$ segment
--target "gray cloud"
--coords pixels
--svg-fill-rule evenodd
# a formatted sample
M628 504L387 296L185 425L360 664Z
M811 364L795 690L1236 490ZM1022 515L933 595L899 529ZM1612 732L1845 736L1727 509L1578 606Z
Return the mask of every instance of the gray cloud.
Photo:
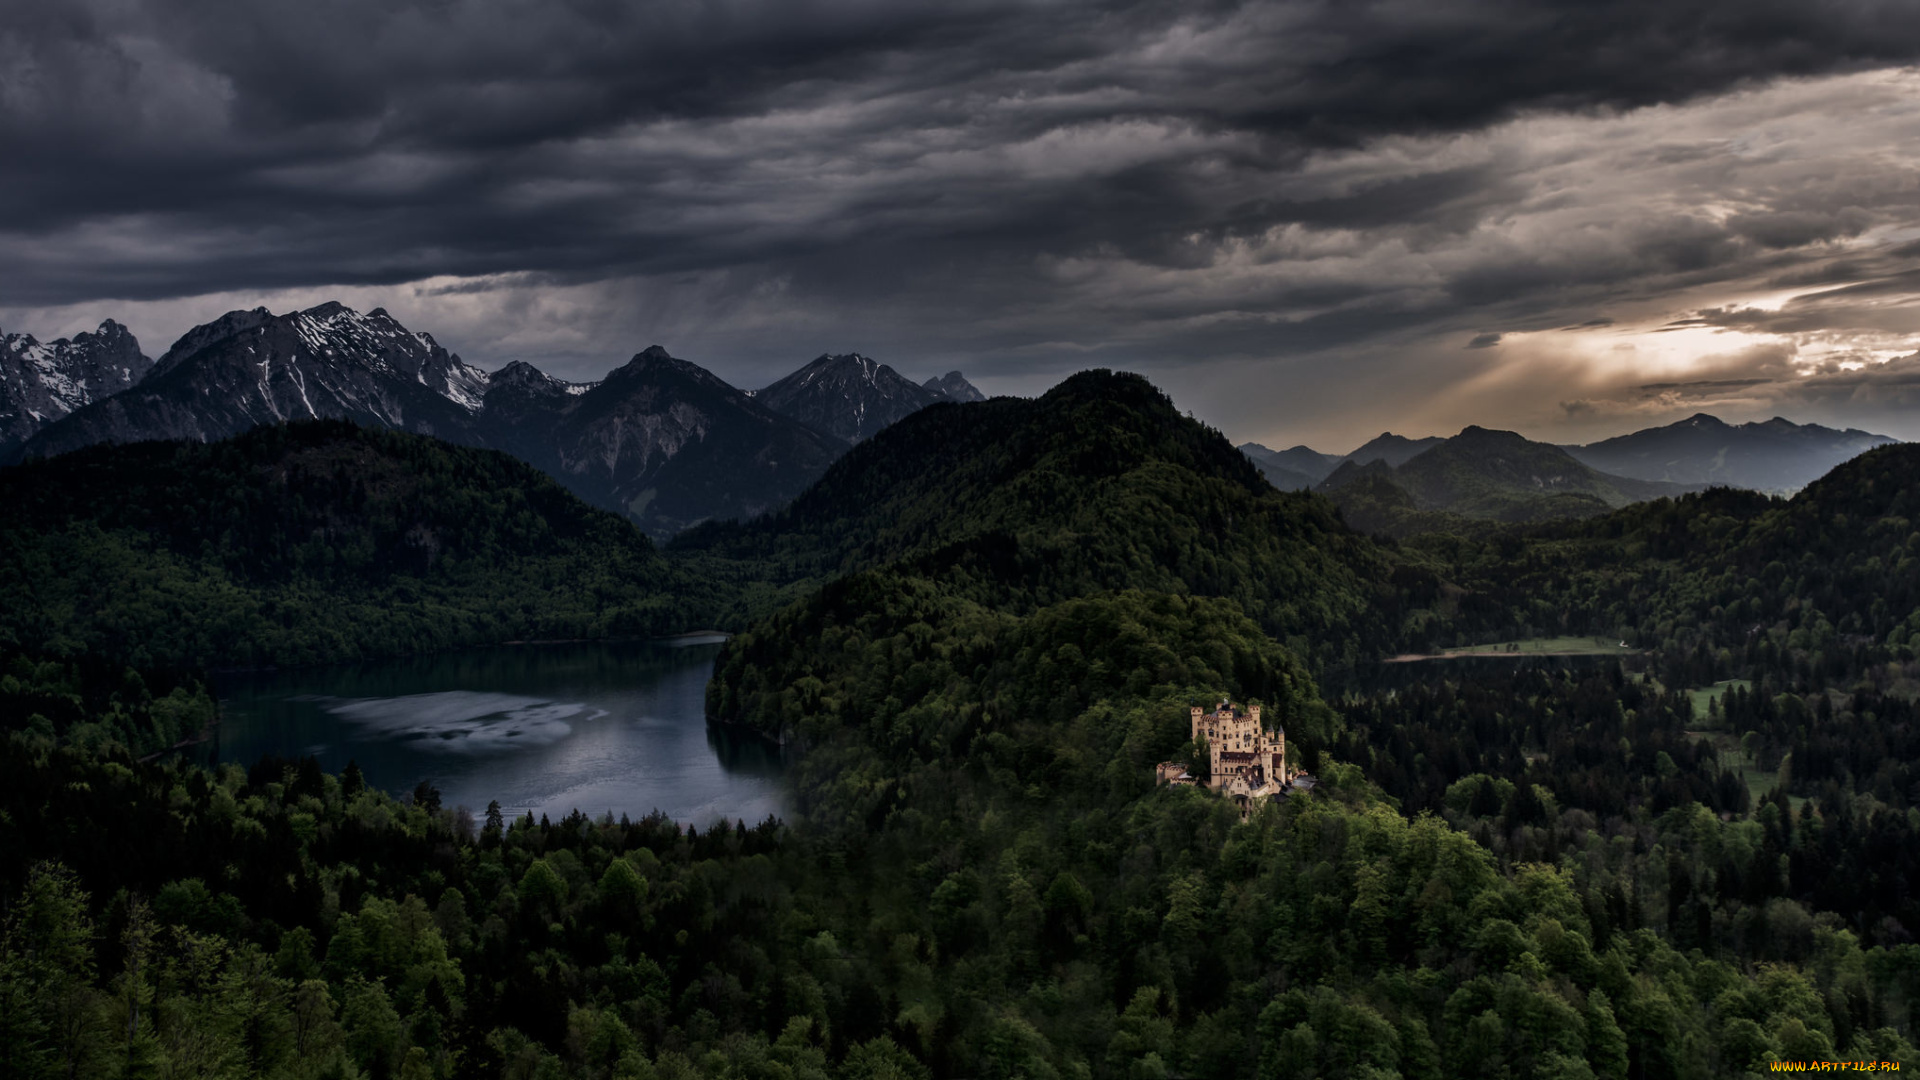
M1890 2L1482 1L1416 8L1385 2L1048 3L987 0L938 5L776 0L659 4L482 0L213 3L185 0L26 0L0 35L0 317L44 335L110 313L146 334L150 349L228 306L339 297L392 310L486 364L524 356L579 378L658 340L756 386L823 349L860 349L913 369L963 366L1021 390L1094 362L1143 368L1207 394L1219 363L1320 407L1346 400L1329 381L1395 370L1362 352L1445 339L1454 354L1422 378L1470 381L1514 342L1461 356L1460 338L1569 326L1593 333L1646 297L1738 283L1903 287L1914 195L1909 86L1869 74L1920 53L1920 10ZM1772 311L1716 297L1694 326L1794 334L1895 317L1854 293ZM1252 426L1255 395L1222 393L1210 416ZM1837 168L1848 137L1872 145Z

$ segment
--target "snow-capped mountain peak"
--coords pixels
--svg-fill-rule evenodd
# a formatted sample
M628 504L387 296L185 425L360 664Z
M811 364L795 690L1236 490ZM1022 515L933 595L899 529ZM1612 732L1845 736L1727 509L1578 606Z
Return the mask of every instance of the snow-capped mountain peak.
M15 333L0 335L0 450L19 444L41 428L90 403L130 387L146 375L154 363L139 350L138 342L127 328L109 318L95 330L43 343L29 334Z
M265 309L231 312L182 336L138 386L79 410L35 435L27 452L52 453L97 441L163 438L215 439L244 431L256 424L324 417L447 436L470 427L482 407L488 374L463 362L426 334L410 331L381 308L363 314L335 301L298 311L275 315Z

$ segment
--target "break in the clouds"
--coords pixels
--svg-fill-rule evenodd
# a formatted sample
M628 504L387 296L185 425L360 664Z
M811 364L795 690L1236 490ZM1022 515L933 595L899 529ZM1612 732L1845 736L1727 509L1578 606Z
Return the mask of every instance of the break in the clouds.
M1090 364L1143 369L1199 414L1241 436L1343 445L1387 426L1419 433L1476 421L1579 436L1691 408L1899 418L1920 338L1911 298L1920 292L1920 120L1920 10L1901 2L1040 3L700 2L644 4L486 0L206 3L135 0L26 0L0 31L0 325L51 337L113 315L156 351L191 324L258 302L280 309L328 298L387 309L486 366L526 357L566 377L591 377L655 341L754 387L820 352L857 349L922 375L961 366L989 389L1027 392Z

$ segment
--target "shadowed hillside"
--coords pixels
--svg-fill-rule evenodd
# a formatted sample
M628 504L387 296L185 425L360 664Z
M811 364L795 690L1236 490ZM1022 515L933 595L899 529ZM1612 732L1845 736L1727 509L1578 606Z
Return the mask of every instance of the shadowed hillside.
M673 549L762 562L787 581L892 565L940 581L944 591L976 601L1025 608L1104 590L1138 588L1231 599L1280 640L1311 633L1316 659L1342 662L1397 635L1396 603L1383 584L1394 568L1378 547L1342 526L1324 499L1272 491L1255 466L1219 434L1180 414L1163 394L1139 376L1095 371L1078 374L1037 400L1001 399L966 405L936 404L893 425L851 451L787 509L743 525L709 526L674 541Z
M0 537L10 555L0 567L0 586L11 599L0 618L0 649L111 656L135 666L288 664L398 654L521 638L644 634L684 628L701 606L647 539L625 521L581 502L535 468L498 452L455 447L429 438L322 421L267 428L221 443L171 442L94 447L0 471L0 500L9 510Z

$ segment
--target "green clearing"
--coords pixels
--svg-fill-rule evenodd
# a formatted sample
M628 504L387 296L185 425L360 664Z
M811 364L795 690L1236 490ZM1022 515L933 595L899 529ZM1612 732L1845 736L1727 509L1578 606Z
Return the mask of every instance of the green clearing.
M1447 657L1462 656L1546 654L1551 655L1622 655L1639 651L1630 647L1623 648L1616 639L1589 636L1536 638L1446 649L1440 654Z
M1719 681L1708 687L1689 690L1695 720L1704 720L1709 714L1709 703L1720 698L1732 687L1737 687L1743 690L1750 690L1752 685L1751 680L1741 679Z
M1740 746L1738 736L1724 731L1696 729L1684 732L1689 739L1699 740L1703 739L1711 743L1717 752L1717 764L1723 770L1738 771L1755 803L1778 786L1778 772L1763 770L1750 761ZM1696 696L1695 706L1697 717L1704 717L1704 707L1697 695L1714 693L1710 690L1695 690L1690 692ZM1718 691L1723 693L1726 686L1734 683L1745 684L1746 680L1732 680L1715 685Z

